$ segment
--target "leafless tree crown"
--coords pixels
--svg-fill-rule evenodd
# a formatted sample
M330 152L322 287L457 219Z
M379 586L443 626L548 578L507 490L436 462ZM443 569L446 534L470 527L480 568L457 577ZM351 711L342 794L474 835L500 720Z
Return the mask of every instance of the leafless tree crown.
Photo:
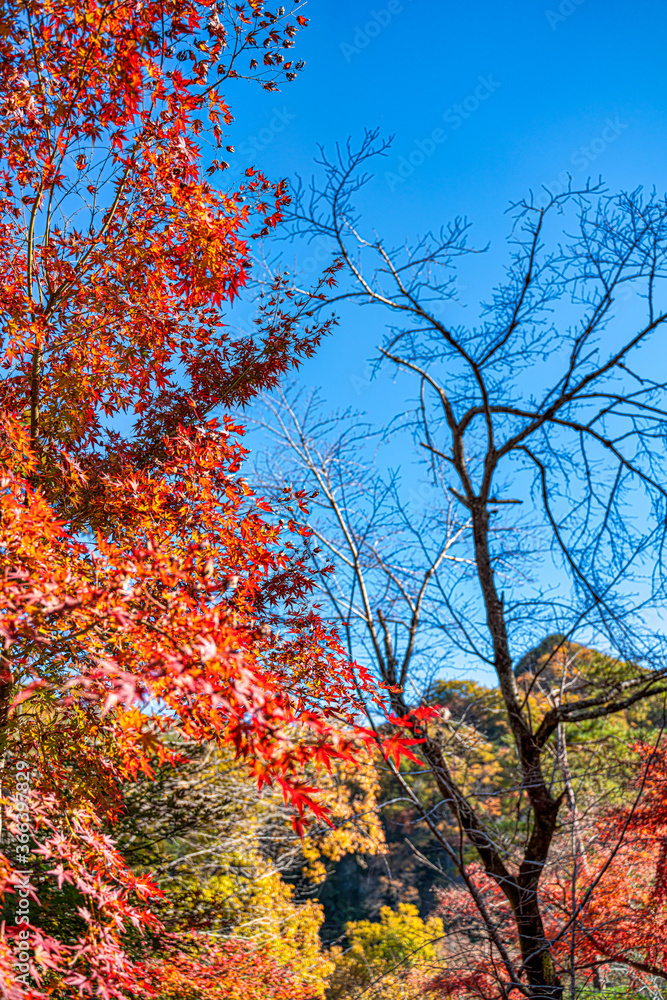
M284 475L319 491L312 519L316 538L336 568L324 587L330 610L348 635L352 652L366 656L390 691L391 710L400 717L429 692L426 683L456 646L469 662L495 671L501 714L515 749L517 818L513 839L497 832L487 798L458 781L451 751L453 721L444 716L439 730L423 726L421 752L458 835L453 842L421 804L424 820L456 863L476 903L498 962L500 991L517 988L530 997L563 997L562 974L551 957L554 941L545 931L539 886L567 811L574 859L585 854L576 797L579 782L568 761L568 741L582 724L621 712L667 690L666 641L658 623L665 599L667 383L662 376L660 347L667 316L667 202L639 191L612 197L592 184L555 196L540 208L532 197L512 206L509 258L502 276L467 326L460 322L458 269L475 269L468 223L462 220L394 249L377 234L368 235L353 203L369 179L369 161L387 149L371 131L357 149L350 143L319 159L323 179L297 186L291 221L292 236L327 242L343 264L341 280L321 308L346 300L382 310L388 332L378 362L412 374L416 391L409 429L440 500L417 511L405 501L398 475L378 476L368 449L375 432L353 415L326 419L313 396L269 399L266 423L279 438ZM515 922L518 958L510 950L467 870L466 852L471 848L508 899ZM575 643L596 643L607 654L605 670L579 670ZM546 657L518 679L520 657L546 635L557 635ZM581 912L574 912L558 934L573 934ZM396 778L421 807L408 783L396 771Z

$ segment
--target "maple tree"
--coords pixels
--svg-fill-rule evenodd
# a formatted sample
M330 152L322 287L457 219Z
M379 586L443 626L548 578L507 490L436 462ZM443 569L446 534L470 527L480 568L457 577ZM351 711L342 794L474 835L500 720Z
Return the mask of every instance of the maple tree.
M559 934L559 946L564 953L568 950L576 955L576 971L580 978L603 985L609 967L624 967L637 991L657 976L662 983L667 977L667 883L665 878L667 818L667 755L661 739L656 745L634 744L634 772L624 803L606 812L597 823L575 887L567 883L564 874L550 886L551 909L567 932Z
M271 980L276 998L290 992L290 976L233 942L202 958L196 938L171 941L172 962L148 971L125 949L127 935L163 933L151 907L161 892L147 876L133 871L107 832L123 810L122 783L180 758L168 735L230 747L260 785L274 782L291 804L297 830L306 812L323 815L303 768L352 759L368 734L354 728L361 690L373 694L370 676L353 667L309 602L314 580L303 555L304 494L293 495L282 518L252 492L240 473L245 454L237 421L215 413L244 403L311 354L330 324L312 320L312 305L333 278L334 265L308 294L295 296L281 275L263 300L253 334L232 337L223 312L248 280L252 244L277 225L287 197L284 183L272 184L251 165L236 191L224 186L225 161L214 155L206 168L205 143L222 150L231 113L220 88L226 81L247 76L269 90L301 68L289 54L297 31L307 20L296 10L270 12L262 0L219 6L200 0L86 0L82 3L4 0L0 5L0 293L2 304L0 463L0 629L3 639L0 709L4 846L1 875L5 924L0 935L0 983L7 998L90 992L109 998L138 990L182 992L188 951L188 981L197 996L235 996L252 971L259 991ZM30 860L76 907L76 917L41 926L37 888L23 870Z

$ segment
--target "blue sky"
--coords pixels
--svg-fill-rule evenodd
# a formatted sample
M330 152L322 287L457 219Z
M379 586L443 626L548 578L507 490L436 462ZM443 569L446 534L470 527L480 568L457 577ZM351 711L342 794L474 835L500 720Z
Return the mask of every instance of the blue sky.
M274 177L310 174L318 142L328 147L375 126L395 141L364 200L364 218L386 236L397 239L436 227L459 214L470 217L477 244L491 240L491 254L480 268L480 292L500 274L509 203L546 185L554 189L570 172L575 184L600 175L612 191L643 185L664 191L667 160L667 62L663 53L667 27L667 4L653 0L573 0L451 3L428 0L335 0L312 0L304 6L311 25L298 35L295 55L306 60L306 70L276 95L245 85L232 89L228 96L236 119L230 134L237 151L231 158L234 173L253 161ZM307 384L321 385L332 402L381 409L382 387L369 386L367 362L381 333L367 314L346 312L343 323L302 374Z
M667 62L663 53L667 27L667 4L653 0L516 0L459 4L429 0L335 0L312 0L304 7L311 25L298 36L295 55L306 60L306 70L279 94L268 94L246 85L230 90L229 98L236 120L229 132L237 152L231 156L231 180L253 162L274 178L311 175L318 143L333 151L334 143L362 137L364 129L378 127L394 144L363 197L363 217L371 233L374 227L391 244L422 234L462 214L473 223L472 240L478 246L490 243L489 255L476 259L465 277L468 315L473 322L476 300L485 298L503 275L509 229L508 206L533 192L538 199L544 186L558 194L570 174L575 188L600 177L610 191L655 187L660 195L667 191ZM343 308L340 325L299 374L305 387L320 387L331 408L360 408L377 424L400 410L415 388L406 375L392 385L387 374L372 380L370 363L384 332L379 311ZM402 465L405 480L417 488L413 449L404 442L383 461ZM466 319L465 306L455 321Z

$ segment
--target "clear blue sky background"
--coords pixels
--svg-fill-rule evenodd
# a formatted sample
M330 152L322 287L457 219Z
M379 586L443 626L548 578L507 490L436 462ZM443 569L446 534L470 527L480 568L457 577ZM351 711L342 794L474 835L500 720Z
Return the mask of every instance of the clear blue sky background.
M319 143L332 150L336 142L360 138L365 128L379 127L384 136L394 135L393 148L362 199L367 234L375 229L390 243L399 243L464 214L473 222L473 243L492 245L487 258L474 258L474 271L466 272L464 296L469 302L452 321L474 321L475 305L502 279L510 221L506 213L509 204L546 187L557 193L570 173L575 187L600 177L611 192L643 187L667 192L667 62L664 49L667 33L666 0L474 0L466 4L429 0L311 0L304 6L311 25L298 35L295 55L306 60L306 70L279 94L268 94L248 85L231 88L229 98L236 120L229 133L237 152L231 156L230 182L252 163L274 177L310 176ZM373 422L383 421L402 409L416 388L407 375L393 385L386 374L372 380L369 363L384 334L380 310L343 308L340 325L299 374L304 386L319 386L331 407L365 410ZM404 442L390 448L380 464L401 465L407 487L419 485L413 449ZM656 364L664 364L662 346L654 346ZM556 568L548 562L549 582L556 581ZM263 446L251 433L249 442Z
M509 203L544 185L554 188L569 170L576 185L600 174L611 190L643 185L665 191L667 155L667 4L662 0L522 0L478 0L465 4L431 0L312 0L304 6L311 25L298 35L295 56L306 59L306 70L276 95L246 85L233 88L228 95L236 119L230 134L237 151L231 158L230 176L254 162L274 177L310 174L318 142L330 148L338 141L361 136L365 127L379 126L384 135L395 135L393 148L364 199L364 218L385 236L398 239L436 227L461 213L471 219L478 244L491 240L492 253L479 272L484 282L499 278ZM367 311L346 312L341 326L302 373L304 383L322 386L331 403L381 410L387 386L367 384L367 363L382 332ZM390 177L439 127L447 137L403 180Z

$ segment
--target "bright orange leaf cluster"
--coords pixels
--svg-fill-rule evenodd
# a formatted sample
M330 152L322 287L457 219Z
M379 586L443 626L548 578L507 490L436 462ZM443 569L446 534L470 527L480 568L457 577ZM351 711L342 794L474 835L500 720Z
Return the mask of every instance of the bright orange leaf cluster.
M261 783L278 782L294 808L297 828L305 810L319 811L316 797L301 777L305 763L354 758L357 743L370 737L355 726L362 692L374 696L370 678L349 664L313 608L300 524L307 498L297 495L281 521L242 479L241 428L218 412L243 403L311 354L328 327L311 322L313 295L296 298L280 275L263 302L254 334L234 337L225 325L224 307L248 281L251 243L275 228L288 195L251 166L236 191L213 183L226 165L216 157L205 170L204 144L221 149L231 116L220 87L234 77L250 76L269 89L298 70L290 51L303 17L255 0L217 6L202 0L0 0L0 306L2 310L0 460L0 633L3 643L0 683L0 743L3 756L3 820L9 835L0 869L5 919L0 935L0 987L7 998L90 993L109 998L166 987L176 972L164 964L150 974L126 953L127 934L161 933L150 906L158 894L148 879L134 875L105 832L119 811L121 782L165 760L178 764L169 736L231 745ZM40 859L42 876L77 893L77 932L70 937L40 928L37 884L30 874L31 859ZM213 993L204 967L198 996L237 996L218 984L225 969L252 968L258 984L274 976L231 947L220 952ZM275 975L263 996L288 996Z
M261 955L246 942L237 941L223 943L212 948L204 942L197 942L196 935L192 935L192 943L195 947L195 953L167 949L168 961L156 962L146 967L144 985L148 991L155 992L166 1000L199 1000L202 996L209 1000L296 1000L315 1000L314 996L284 968L265 956Z

